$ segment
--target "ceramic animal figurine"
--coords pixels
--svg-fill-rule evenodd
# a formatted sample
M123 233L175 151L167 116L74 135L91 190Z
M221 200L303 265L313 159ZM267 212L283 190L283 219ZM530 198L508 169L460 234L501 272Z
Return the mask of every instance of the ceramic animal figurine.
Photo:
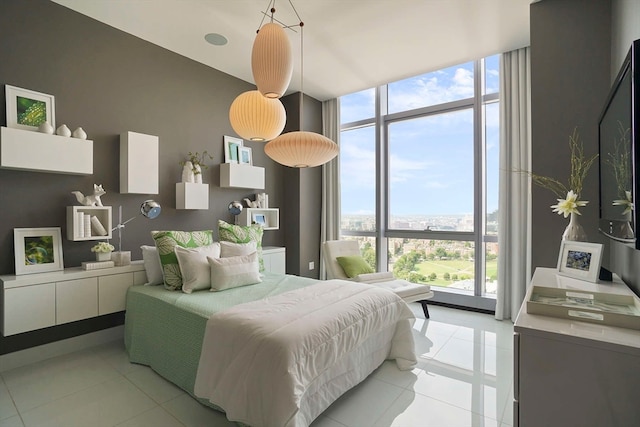
M259 203L256 201L251 201L250 199L246 198L242 199L246 202L247 206L247 207L252 208L259 208Z
M92 195L85 196L79 191L71 191L76 197L79 203L85 206L96 206L103 207L100 197L107 193L102 187L102 185L98 185L94 184L94 191Z
M264 193L257 193L256 196L256 201L258 204L257 208L266 208L266 194Z

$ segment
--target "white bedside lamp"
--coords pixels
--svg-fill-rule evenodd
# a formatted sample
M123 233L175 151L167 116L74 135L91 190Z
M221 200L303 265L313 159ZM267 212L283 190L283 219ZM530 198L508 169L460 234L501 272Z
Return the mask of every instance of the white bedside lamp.
M121 229L128 223L138 217L136 216L132 217L122 223L122 206L119 206L119 212L118 225L111 230L113 231L118 230L118 251L112 253L112 259L116 266L123 266L131 264L131 251L122 251ZM153 200L145 200L141 205L139 214L149 219L155 219L161 214L161 206Z

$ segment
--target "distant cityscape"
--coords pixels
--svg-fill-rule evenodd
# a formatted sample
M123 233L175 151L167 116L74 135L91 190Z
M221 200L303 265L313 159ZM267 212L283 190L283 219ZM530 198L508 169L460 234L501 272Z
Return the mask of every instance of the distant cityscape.
M389 271L394 271L394 266L403 255L415 252L421 254L421 260L414 266L414 270L404 278L413 282L473 291L475 271L473 267L475 260L475 252L474 241L435 240L398 238L390 238L389 243ZM390 218L390 229L400 230L466 232L474 232L473 215L414 215L394 216ZM484 283L484 293L495 294L497 285L497 257L499 252L497 242L486 242L486 277ZM376 230L375 216L364 214L342 215L341 230L371 232ZM497 212L487 217L487 234L497 234ZM375 249L375 237L354 237L358 240L361 248L367 246ZM449 275L442 272L450 269Z

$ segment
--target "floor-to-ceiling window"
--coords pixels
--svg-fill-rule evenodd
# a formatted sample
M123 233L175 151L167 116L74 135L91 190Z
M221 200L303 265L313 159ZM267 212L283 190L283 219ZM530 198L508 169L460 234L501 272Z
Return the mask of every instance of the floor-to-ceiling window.
M341 233L343 239L357 239L366 259L380 271L392 271L398 277L432 286L441 301L487 309L493 309L497 277L498 139L498 55L383 85L340 98L341 120Z

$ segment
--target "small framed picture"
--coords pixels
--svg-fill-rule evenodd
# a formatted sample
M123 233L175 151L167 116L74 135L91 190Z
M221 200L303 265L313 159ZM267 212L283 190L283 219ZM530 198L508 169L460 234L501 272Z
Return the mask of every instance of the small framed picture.
M224 135L224 153L225 163L239 163L239 151L240 147L243 147L243 140L241 139Z
M268 226L265 214L255 213L252 214L252 219L253 223L260 224L263 228Z
M561 245L557 268L559 274L592 282L597 282L602 258L602 244L571 241L563 241Z
M252 150L250 147L242 146L243 147L239 147L239 163L242 164L252 165Z
M37 131L39 126L46 121L55 129L55 100L54 96L16 87L9 85L5 85L7 127L33 131Z
M14 228L15 275L17 275L55 271L59 271L64 269L61 233L61 227L54 227L50 228Z

